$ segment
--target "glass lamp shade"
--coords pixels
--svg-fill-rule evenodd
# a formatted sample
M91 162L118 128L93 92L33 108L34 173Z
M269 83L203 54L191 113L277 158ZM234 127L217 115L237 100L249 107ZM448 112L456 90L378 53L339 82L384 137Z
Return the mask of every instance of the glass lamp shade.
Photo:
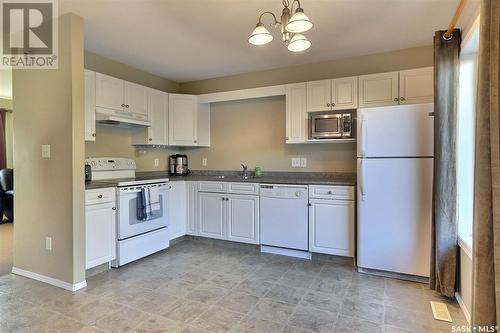
M293 36L288 45L288 50L294 52L301 52L306 50L311 46L311 42L303 35L298 33Z
M286 26L286 30L293 33L302 33L311 29L313 25L312 23L304 13L302 9L303 8L298 8L294 14L290 19L287 25Z
M264 45L272 41L273 37L269 32L264 26L263 24L259 22L256 26L248 40L250 44L257 45Z

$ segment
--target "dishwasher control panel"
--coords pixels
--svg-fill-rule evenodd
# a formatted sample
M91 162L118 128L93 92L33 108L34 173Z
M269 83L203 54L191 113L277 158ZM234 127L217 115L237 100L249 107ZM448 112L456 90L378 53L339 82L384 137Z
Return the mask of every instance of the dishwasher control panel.
M262 184L260 187L260 195L265 197L280 198L299 199L308 198L308 186L304 185L305 186L299 185L286 185Z

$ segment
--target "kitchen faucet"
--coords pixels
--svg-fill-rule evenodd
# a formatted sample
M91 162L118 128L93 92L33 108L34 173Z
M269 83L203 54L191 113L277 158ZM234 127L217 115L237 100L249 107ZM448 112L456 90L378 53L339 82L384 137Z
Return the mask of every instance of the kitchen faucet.
M243 164L241 164L241 165L243 169L243 174L242 174L244 179L248 179L249 178L248 171L248 166Z

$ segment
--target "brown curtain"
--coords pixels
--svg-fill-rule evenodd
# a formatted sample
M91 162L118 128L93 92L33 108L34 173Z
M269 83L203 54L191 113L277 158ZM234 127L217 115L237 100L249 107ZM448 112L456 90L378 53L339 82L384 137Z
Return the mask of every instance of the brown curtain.
M5 122L6 114L7 110L0 108L0 170L6 168L7 166L6 145Z
M457 241L457 203L456 158L457 108L459 69L460 30L454 29L452 38L447 40L443 38L444 31L436 31L434 38L434 89L435 99L434 104L435 119L434 175L433 198L433 213L430 286L434 290L448 297L454 297L456 281Z
M482 0L481 5L478 80L476 119L476 133L474 209L473 246L473 284L472 323L476 325L495 325L500 322L500 172L499 168L500 162L499 95L499 63L500 17L500 0Z

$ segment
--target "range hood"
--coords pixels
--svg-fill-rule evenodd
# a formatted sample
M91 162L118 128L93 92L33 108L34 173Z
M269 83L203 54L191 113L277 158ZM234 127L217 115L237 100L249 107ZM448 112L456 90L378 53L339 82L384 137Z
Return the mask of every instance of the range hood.
M128 128L147 127L151 126L151 122L131 118L114 115L105 114L96 112L96 123L102 125L106 125L124 128Z

